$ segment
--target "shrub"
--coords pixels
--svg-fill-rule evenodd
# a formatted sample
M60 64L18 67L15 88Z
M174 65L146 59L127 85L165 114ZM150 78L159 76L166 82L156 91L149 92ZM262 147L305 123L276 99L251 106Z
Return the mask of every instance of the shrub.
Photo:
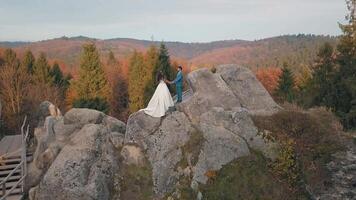
M281 144L280 154L275 163L271 165L272 171L282 179L288 181L291 187L299 186L303 191L305 187L304 183L308 184L314 193L317 191L326 187L331 178L326 165L330 160L333 153L343 149L339 136L342 127L335 116L330 112L323 108L317 108L306 111L294 106L286 106L285 110L279 112L271 116L259 116L253 117L254 122L261 132L267 130L271 133L272 137Z
M202 185L201 187L203 194L203 199L210 200L217 200L256 199L306 199L303 194L294 193L293 191L289 190L288 185L275 178L268 168L268 160L266 160L260 152L252 152L252 154L248 156L240 158L226 165L219 171L214 179L210 180L207 185Z

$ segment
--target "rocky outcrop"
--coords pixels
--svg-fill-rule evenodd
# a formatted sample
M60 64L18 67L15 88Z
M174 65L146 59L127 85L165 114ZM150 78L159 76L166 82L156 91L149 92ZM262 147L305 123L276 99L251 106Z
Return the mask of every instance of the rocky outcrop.
M122 147L125 129L125 123L97 111L88 109L72 109L66 113L64 117L54 117L50 116L45 119L44 126L36 128L35 135L37 142L37 147L34 156L34 160L29 167L29 171L26 181L27 188L32 188L30 192L30 199L36 200L55 199L111 199L115 198L116 185L118 181L117 173L119 166L119 160L118 156Z
M35 136L38 144L27 180L27 187L32 187L29 198L34 200L51 199L120 199L120 185L128 180L120 179L122 172L133 173L129 170L121 170L126 167L140 166L136 169L150 170L152 177L154 195L153 199L161 199L166 196L170 199L180 199L180 192L179 185L183 184L183 180L189 180L189 184L201 200L203 194L199 192L199 184L206 184L209 179L208 173L218 171L225 165L235 160L248 155L255 151L260 151L270 158L274 159L273 145L262 138L251 119L251 115L269 115L280 109L257 80L251 71L235 65L218 66L215 74L207 69L201 69L188 74L187 79L192 92L176 107L176 111L170 112L162 118L153 118L140 111L131 115L128 120L127 125L116 119L94 110L84 109L72 109L63 116L52 116L45 111L52 105L44 102L42 116L47 116L35 131ZM134 177L131 173L124 177ZM139 182L141 178L131 182Z
M187 78L192 93L188 99L184 99L177 107L177 111L169 114L161 119L151 117L141 112L134 113L128 120L124 145L135 145L142 149L152 166L154 190L158 197L162 197L168 193L174 193L179 200L175 186L180 184L180 180L183 176L191 178L192 187L197 190L197 185L206 183L209 178L206 173L219 170L226 164L241 157L249 155L253 151L260 151L270 158L275 157L272 145L264 140L251 120L250 115L268 115L277 112L280 108L272 99L264 88L257 80L251 71L235 65L218 66L215 74L208 69L200 69L189 74ZM190 144L200 144L195 146ZM252 90L247 92L244 90Z
M247 109L250 114L263 115L269 115L279 110L281 108L274 101L267 91L263 86L257 79L255 75L248 69L243 67L239 67L235 65L223 65L216 68L216 72L224 81L235 95L241 104L242 107Z

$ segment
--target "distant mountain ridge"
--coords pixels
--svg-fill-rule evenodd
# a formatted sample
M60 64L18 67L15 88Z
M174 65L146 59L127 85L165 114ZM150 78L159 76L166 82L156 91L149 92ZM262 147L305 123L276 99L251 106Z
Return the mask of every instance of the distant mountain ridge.
M288 35L269 38L254 41L238 40L232 40L216 41L204 43L164 42L167 47L172 58L179 61L183 61L188 65L197 67L231 63L244 65L248 67L279 66L284 62L288 62L292 64L310 64L315 58L317 50L323 43L328 42L334 45L337 43L337 37L299 34L300 35ZM108 55L109 51L112 51L118 59L125 59L135 50L144 52L150 45L159 45L161 41L153 41L125 38L101 39L91 38L83 36L69 37L63 37L35 42L0 42L0 47L7 48L12 48L16 50L20 56L24 53L26 49L30 49L36 56L41 52L45 52L50 59L62 61L68 65L74 65L78 64L82 45L89 42L95 43L99 50L102 56Z

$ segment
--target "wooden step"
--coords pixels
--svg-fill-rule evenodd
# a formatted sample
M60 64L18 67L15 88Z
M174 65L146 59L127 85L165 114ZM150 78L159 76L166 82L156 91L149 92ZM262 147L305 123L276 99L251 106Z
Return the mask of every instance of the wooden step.
M22 177L19 175L13 175L7 180L10 181L17 181ZM0 177L0 182L4 180L6 177Z
M5 165L8 163L19 163L21 162L21 158L11 158L13 159L8 159L0 160L0 166ZM33 158L32 156L28 156L27 158L27 162L31 162Z
M11 193L9 197L6 198L6 200L9 200L7 199L11 196L15 196L17 194L21 194L22 192L21 188L15 188ZM0 199L2 196L2 190L0 193Z
M6 188L7 190L12 188L17 182L17 181L13 182L6 182ZM22 186L21 182L16 188L21 188L21 184ZM2 189L2 186L1 187Z
M6 190L10 190L17 182L17 181L13 182L6 182L6 186L5 184L6 187ZM21 190L21 182L20 184L16 186L16 188L20 188ZM1 187L2 189L2 184Z
M23 197L23 195L11 195L7 197L6 200L21 200ZM0 197L1 199L1 194Z
M0 171L0 177L3 176L7 177L6 176L10 173L11 173L12 169L8 169L10 170L6 170ZM21 173L21 169L20 169L16 170L16 171L13 175Z
M17 167L19 165L17 164L11 164L7 165L4 165L0 166L0 171L9 170L10 169L11 170Z

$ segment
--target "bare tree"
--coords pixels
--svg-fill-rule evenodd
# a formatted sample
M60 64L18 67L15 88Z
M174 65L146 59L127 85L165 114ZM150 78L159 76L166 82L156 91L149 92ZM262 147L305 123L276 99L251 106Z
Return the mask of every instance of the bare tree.
M23 108L24 99L25 99L28 92L28 87L30 82L30 78L27 73L26 69L21 66L18 60L10 64L7 64L0 69L0 89L1 87L0 93L2 100L4 104L4 111L16 115L21 113Z

